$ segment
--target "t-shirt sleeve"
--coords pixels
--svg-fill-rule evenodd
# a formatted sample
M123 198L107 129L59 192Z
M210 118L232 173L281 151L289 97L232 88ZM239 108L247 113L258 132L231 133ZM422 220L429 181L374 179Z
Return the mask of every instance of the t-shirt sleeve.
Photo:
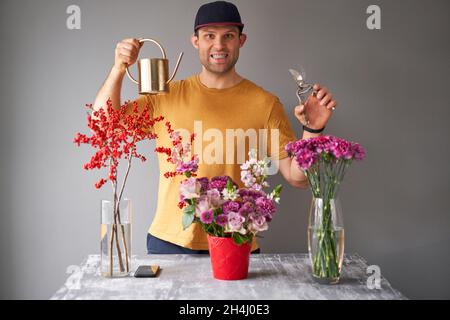
M269 132L268 137L269 135L268 145L269 155L272 157L276 157L280 160L288 157L288 153L284 150L285 146L288 142L297 140L296 135L292 128L291 124L282 104L281 103L278 98L275 98L271 112L268 119L267 128ZM273 142L271 141L273 140L272 136L278 132L279 137L278 142L278 150L271 150L277 146L272 146Z

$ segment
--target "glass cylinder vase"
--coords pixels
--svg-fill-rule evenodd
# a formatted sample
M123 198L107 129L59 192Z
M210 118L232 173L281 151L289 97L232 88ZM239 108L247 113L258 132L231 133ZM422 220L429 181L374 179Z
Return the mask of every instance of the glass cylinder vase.
M322 284L334 284L338 283L341 275L344 250L344 230L343 215L339 198L325 199L313 197L310 208L308 230L308 246L311 265L313 278L318 282Z
M101 201L101 274L105 277L123 277L130 274L131 264L131 200L127 199L120 200L120 205L115 207L114 201L104 200Z

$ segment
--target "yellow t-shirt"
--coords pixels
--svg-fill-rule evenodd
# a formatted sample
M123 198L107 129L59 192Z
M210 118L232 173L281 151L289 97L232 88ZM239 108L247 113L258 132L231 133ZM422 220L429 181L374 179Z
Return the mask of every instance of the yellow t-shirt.
M174 130L185 129L196 134L193 151L201 157L196 177L208 177L228 175L242 188L243 184L240 179L240 165L248 159L249 142L251 138L242 139L242 133L248 133L248 137L256 137L257 145L263 141L267 141L267 154L280 160L288 156L284 148L286 143L296 138L283 107L278 98L246 79L232 87L224 89L209 88L202 84L197 75L170 84L170 94L142 96L136 100L141 108L149 105L153 117L164 116L165 120L156 124L154 129L158 137L157 146L171 147L171 142L165 126L166 119L170 122ZM208 250L208 244L206 235L199 225L194 223L184 231L182 226L182 210L178 208L179 196L179 184L186 177L165 178L163 173L175 170L174 165L166 161L166 155L158 154L160 172L157 209L154 219L148 231L157 238L194 250ZM273 132L269 129L279 129L279 150L271 150L271 141ZM259 248L256 239L252 245L252 250ZM245 152L237 148L245 144ZM244 155L245 159L238 159L238 154ZM240 128L241 138L237 138ZM267 139L263 138L266 133Z

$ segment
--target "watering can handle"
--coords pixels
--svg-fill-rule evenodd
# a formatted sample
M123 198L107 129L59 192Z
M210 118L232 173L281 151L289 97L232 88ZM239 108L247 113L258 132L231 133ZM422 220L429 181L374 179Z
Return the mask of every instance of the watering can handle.
M156 44L160 49L164 60L165 58L166 60L166 54L163 48L160 44L160 43L153 39L149 38L145 38L139 40L140 43L145 42L152 42ZM131 81L135 82L134 83L139 85L139 82L133 78L129 71L128 66L126 69L126 72ZM178 64L179 60L177 63L177 68L178 66ZM172 77L173 79L173 76Z

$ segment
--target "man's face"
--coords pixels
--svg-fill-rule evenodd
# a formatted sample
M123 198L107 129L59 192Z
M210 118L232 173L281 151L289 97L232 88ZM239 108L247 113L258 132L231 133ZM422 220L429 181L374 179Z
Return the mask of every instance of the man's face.
M194 34L191 39L192 43L199 52L200 63L210 72L218 74L224 74L231 70L235 65L239 57L239 50L243 45L246 39L246 35L244 34L239 35L239 29L235 26L209 26L198 29L198 39Z

